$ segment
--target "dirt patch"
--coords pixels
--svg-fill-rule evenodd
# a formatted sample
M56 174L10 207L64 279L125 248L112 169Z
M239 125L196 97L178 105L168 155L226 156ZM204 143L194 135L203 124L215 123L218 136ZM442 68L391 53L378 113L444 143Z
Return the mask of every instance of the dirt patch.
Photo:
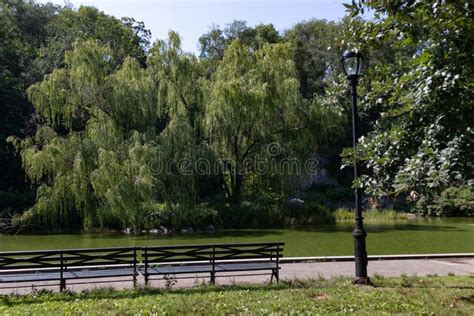
M330 295L326 293L321 293L323 294L317 294L312 297L313 300L320 301L324 301L332 299Z

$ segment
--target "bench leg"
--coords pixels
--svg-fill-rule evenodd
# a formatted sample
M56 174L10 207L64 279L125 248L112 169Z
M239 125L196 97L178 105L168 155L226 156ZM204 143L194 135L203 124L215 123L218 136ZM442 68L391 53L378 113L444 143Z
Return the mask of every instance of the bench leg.
M215 282L215 274L216 273L212 272L210 274L210 281L214 286Z
M62 291L66 290L66 280L62 279L61 281L60 279L60 292L64 292Z
M274 269L273 271L272 269L272 273L270 283L273 283L273 278L275 277L276 282L278 283L279 281L279 271L278 269Z
M133 276L133 287L136 288L137 286L137 276L135 273Z

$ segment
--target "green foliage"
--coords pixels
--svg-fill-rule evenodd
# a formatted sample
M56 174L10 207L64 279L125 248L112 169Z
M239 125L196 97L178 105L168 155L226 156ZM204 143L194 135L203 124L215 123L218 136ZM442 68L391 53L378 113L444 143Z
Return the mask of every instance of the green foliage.
M465 185L467 186L455 187L450 187L446 189L438 196L433 197L429 201L427 197L423 196L417 201L415 209L417 210L419 214L429 216L474 216L474 188L471 186Z
M200 177L194 171L193 167L199 159L212 160L212 155L205 141L203 124L204 116L204 67L194 56L183 52L180 47L180 39L177 33L170 32L169 41L157 41L150 51L147 64L157 81L158 87L156 104L159 117L162 125L162 129L159 141L161 146L161 151L159 155L159 165L168 167L166 177L160 179L159 185L166 201L176 203L184 203L189 206L198 201L199 197ZM183 161L188 163L184 165L179 163Z
M224 29L220 29L219 26L212 26L208 33L203 34L199 39L201 54L207 58L214 60L223 59L225 50L234 40L238 40L243 44L255 50L262 48L265 43L276 43L280 41L280 36L272 24L261 24L252 28L247 26L246 21L236 20L231 23L227 24Z
M314 185L309 188L303 191L305 203L320 204L325 206L330 209L334 209L338 207L342 204L345 204L353 202L354 196L354 192L349 185L344 186L342 185L332 186L334 185Z
M21 151L24 168L30 180L39 184L36 204L24 217L44 229L51 227L63 229L71 225L86 227L119 223L123 227L130 225L139 228L154 199L155 180L146 164L157 155L157 146L149 143L156 139L153 127L157 125L158 119L156 112L156 87L148 71L142 68L136 60L129 58L121 65L114 66L114 53L107 47L101 47L97 41L77 42L74 50L66 55L65 68L57 69L42 82L30 87L29 94L38 114L46 123L39 127L34 138L26 138L20 142L13 140ZM69 128L69 133L60 132L62 127Z
M27 1L16 1L0 0L0 117L0 195L2 196L0 204L0 212L6 209L20 210L27 206L32 204L31 193L25 182L20 160L13 152L11 147L7 145L6 138L11 135L20 136L31 132L34 127L31 120L32 108L25 96L25 88L37 79L37 74L34 64L39 46L46 41L47 35L46 26L54 17L59 7L50 4L42 5Z
M2 21L0 29L0 79L5 82L8 86L24 89L38 78L35 68L35 61L39 47L47 41L48 35L47 26L55 17L59 9L59 7L49 3L45 5L23 0L14 1L6 0L0 0L0 20Z
M343 24L334 22L328 22L324 20L311 20L299 23L285 33L284 39L290 43L294 50L294 59L300 82L300 89L301 93L304 98L311 99L316 94L323 95L326 87L333 78L335 74L339 73L340 67L340 55L342 50L340 37L342 36Z
M144 26L142 22L136 22L134 19L126 18L122 21L106 14L93 7L82 6L77 9L78 10L66 7L62 8L57 15L46 27L48 36L38 53L38 57L36 61L37 66L42 74L50 73L56 68L64 66L64 57L65 53L73 48L73 44L78 40L96 39L102 46L109 46L114 52L115 58L112 62L117 65L122 63L128 55L144 64L145 60L145 50L149 44L151 34Z
M240 206L232 206L228 204L218 206L219 215L223 228L271 228L284 226L286 217L279 198L273 194L264 194L251 201L243 200Z
M335 224L335 218L330 209L323 205L315 202L305 201L302 207L296 208L285 208L285 224L292 226L295 225L301 226L310 225L316 225Z
M162 213L163 218L164 216L163 225L177 229L185 228L202 229L211 224L214 225L220 224L218 216L218 211L210 207L206 204L201 204L194 207L178 205L172 210L166 211Z
M347 165L355 159L361 160L370 169L370 174L361 178L359 184L365 187L368 192L378 195L387 195L413 192L425 201L435 201L434 197L450 186L458 187L472 182L474 178L474 166L472 156L474 135L472 130L474 97L472 88L474 27L472 22L473 4L438 1L416 1L400 2L360 1L350 6L352 16L356 15L364 9L373 9L375 20L364 23L354 23L350 26L351 40L350 46L370 51L392 46L400 52L412 50L411 58L405 54L392 54L393 59L373 65L373 69L368 77L364 76L365 85L370 88L362 99L362 108L376 109L379 113L373 120L373 131L362 139L356 151L346 150L345 155Z
M325 123L329 118L338 117L334 110L322 108L318 102L301 100L298 91L299 85L292 59L292 52L289 44L268 44L256 51L250 49L239 41L234 41L228 48L213 77L209 89L206 111L205 126L211 148L219 161L226 192L232 205L239 206L245 181L249 180L249 174L255 171L257 161L271 158L278 161L286 157L299 159L308 157L309 152L317 146L319 140L326 136L325 132L333 127ZM273 144L278 146L276 154L272 154L267 148ZM283 170L277 170L280 177L277 182L282 180ZM269 175L264 176L269 179Z
M202 286L190 289L173 289L169 290L145 288L116 291L109 289L99 289L77 293L52 293L44 290L27 295L13 295L3 296L0 306L0 314L109 314L113 315L130 314L284 314L298 313L325 314L340 314L344 313L357 314L470 314L474 312L470 299L474 280L468 276L430 277L409 277L387 278L375 276L372 280L378 287L354 288L349 278L297 280L288 280L272 285L263 285Z
M249 160L253 162L258 154L264 154L263 146L279 139L279 133L283 133L285 125L292 129L295 124L298 95L297 94L298 82L294 75L294 70L288 45L280 44L266 45L261 49L253 52L237 40L228 47L223 59L220 63L209 88L208 101L205 121L207 134L210 140L210 145L216 155L222 163L220 167L224 176L224 182L230 203L239 206L241 198L244 176Z
M7 136L23 137L35 135L36 122L40 124L44 118L59 124L55 128L57 133L64 134L65 120L72 129L79 130L84 129L85 117L76 117L71 121L72 112L64 113L50 106L43 111L51 111L51 115L47 115L35 121L33 116L34 110L26 97L26 87L41 80L45 74L51 73L54 68L64 65L64 56L66 51L71 50L76 40L96 39L104 46L109 45L114 52L114 60L115 66L122 62L128 54L138 58L143 64L145 56L144 50L148 45L150 33L141 22L126 18L120 21L91 7L82 7L76 10L68 6L64 7L21 0L16 1L0 0L0 18L2 22L0 28L0 101L2 105L0 112L0 190L7 196L12 192L18 192L18 198L3 200L9 203L3 207L20 211L32 205L31 192L35 187L29 188L25 182L25 176L21 168L20 158L14 155L12 146L6 144ZM64 93L60 88L64 83L63 73L57 71L49 81L50 89L59 91L55 97L56 103L65 98ZM67 112L74 108L66 103ZM45 86L42 93L49 88ZM62 86L64 91L67 87Z
M35 201L36 191L31 189L26 192L22 192L16 191L10 188L9 190L4 191L0 191L0 218L5 218L8 216L8 212L13 211L20 209L25 205L31 204Z
M299 23L281 37L271 24L248 27L244 21L235 21L224 28L214 27L200 38L202 58L183 52L178 34L170 32L168 40L159 40L150 47L150 34L143 23L130 18L118 20L91 7L69 8L23 1L0 1L0 100L5 106L1 108L0 145L7 140L19 151L28 181L38 188L35 205L18 220L46 230L101 227L141 229L164 223L150 221L154 214L163 213L168 224L176 228L221 223L226 227L261 227L328 222L333 219L329 211L347 199L349 189L328 188L311 192L304 207L296 214L282 206L299 179L286 170L282 162L292 159L301 164L316 152L333 158L348 144L348 105L346 80L339 74L339 54L345 48L363 48L365 72L360 84L362 129L365 135L356 150L348 149L344 152L345 165L361 160L368 171L355 185L363 186L367 193L379 196L411 195L418 198L417 207L423 215L471 215L474 166L472 162L472 107L473 39L472 6L440 1L406 2L355 1L347 6L350 16L338 23L315 20ZM19 187L26 192L21 174L8 148L0 146L0 164L5 170L0 189L7 208L29 202L11 196ZM194 168L203 160L213 167L211 173L198 174ZM373 10L375 18L365 22L360 16L367 9ZM32 109L24 97L27 85L29 99L34 106L36 120L30 120ZM261 161L276 168L260 173ZM332 158L329 168L338 169L339 160ZM212 199L226 196L217 203Z

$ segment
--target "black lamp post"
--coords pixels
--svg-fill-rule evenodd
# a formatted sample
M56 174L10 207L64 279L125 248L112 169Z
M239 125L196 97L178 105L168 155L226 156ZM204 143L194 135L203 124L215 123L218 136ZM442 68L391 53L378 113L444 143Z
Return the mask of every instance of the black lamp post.
M370 284L370 280L367 275L367 267L366 234L363 225L363 220L361 204L361 190L358 186L355 191L355 222L352 234L354 239L354 246L355 264L356 276L353 282L354 284L359 285L363 284L365 285ZM357 87L358 79L361 73L362 63L362 56L359 52L349 51L345 51L341 59L344 72L348 79L351 87L352 107L352 121L353 147L355 148L360 137L358 123L357 98ZM359 176L359 165L357 161L354 164L354 177L356 180Z

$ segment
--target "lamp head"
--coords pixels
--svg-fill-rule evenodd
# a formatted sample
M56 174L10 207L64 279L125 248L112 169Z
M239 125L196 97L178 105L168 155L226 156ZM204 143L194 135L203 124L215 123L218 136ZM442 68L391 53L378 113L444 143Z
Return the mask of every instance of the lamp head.
M360 76L362 68L362 55L360 52L352 51L345 51L343 55L342 56L341 61L344 73L348 79L357 78Z

